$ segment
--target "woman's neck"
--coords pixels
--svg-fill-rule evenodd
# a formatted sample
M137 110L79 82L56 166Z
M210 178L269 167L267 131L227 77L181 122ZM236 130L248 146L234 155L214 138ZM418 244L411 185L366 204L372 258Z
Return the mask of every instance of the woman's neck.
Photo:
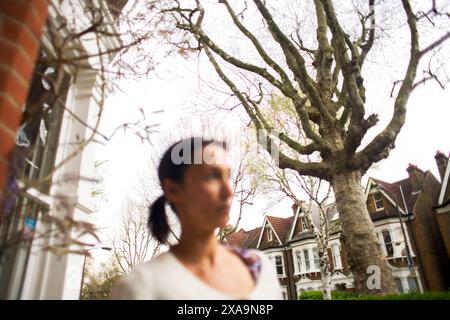
M178 257L182 259L183 261L194 264L200 264L215 265L220 249L220 245L214 232L210 233L198 233L184 232L182 231L179 242L177 245L172 246L170 250Z

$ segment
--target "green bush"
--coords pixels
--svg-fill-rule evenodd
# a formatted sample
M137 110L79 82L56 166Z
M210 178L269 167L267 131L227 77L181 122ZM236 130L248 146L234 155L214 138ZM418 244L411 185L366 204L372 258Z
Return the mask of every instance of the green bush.
M338 291L332 290L331 293L332 299L335 300L353 299L357 297L357 295L351 292L347 291ZM322 291L307 291L302 293L299 297L300 300L323 300L323 295Z
M428 292L422 293L416 292L400 294L393 294L381 296L366 295L362 295L358 296L357 294L347 291L331 291L332 300L450 300L450 291L444 292ZM322 291L307 291L299 295L299 300L323 300L323 295Z
M369 295L365 296L361 296L356 299L361 300L450 300L450 291L445 292L424 292L426 293L415 292L400 294L393 294L381 296L371 296Z

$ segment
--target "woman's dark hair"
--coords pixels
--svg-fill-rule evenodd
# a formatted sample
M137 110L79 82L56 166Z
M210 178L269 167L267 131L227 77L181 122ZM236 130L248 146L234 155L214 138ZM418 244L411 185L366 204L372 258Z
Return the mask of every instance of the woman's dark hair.
M183 180L185 172L188 166L193 163L197 163L202 160L194 157L198 149L206 147L211 144L217 145L227 150L226 142L211 140L206 140L200 137L193 137L176 142L166 150L161 159L158 168L158 177L161 187L164 180L168 179L180 184ZM168 237L171 230L168 222L168 218L165 209L166 198L164 194L155 200L149 209L149 214L148 225L151 232L156 239L161 243L168 244ZM176 212L175 208L170 204L172 210Z

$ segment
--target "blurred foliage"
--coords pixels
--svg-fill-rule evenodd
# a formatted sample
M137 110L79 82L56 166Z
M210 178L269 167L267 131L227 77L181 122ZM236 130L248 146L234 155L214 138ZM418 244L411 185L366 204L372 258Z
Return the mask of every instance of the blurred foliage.
M84 276L84 280L83 287L81 295L81 300L108 300L110 296L111 290L117 282L123 275L119 270L114 262L108 262L102 264L102 271L94 273L89 272L85 272ZM85 269L92 269L90 267ZM90 262L88 265L91 266Z

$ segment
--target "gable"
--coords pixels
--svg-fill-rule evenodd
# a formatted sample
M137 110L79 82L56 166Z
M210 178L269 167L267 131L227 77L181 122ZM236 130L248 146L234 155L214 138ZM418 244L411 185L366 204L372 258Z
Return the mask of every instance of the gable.
M375 203L372 194L380 192L382 196L383 206L390 211L396 211L397 206L402 214L407 214L407 212L412 212L417 195L412 194L409 178L392 183L388 183L374 178L369 178L365 193L366 198L366 202L369 212L380 212L380 210L376 210Z
M301 221L301 217L298 217L295 222L295 225L293 229L293 236L294 236L301 232L302 230Z
M263 226L262 226L258 243L257 248L261 248L261 249L270 247L274 246L278 246L282 244L281 240L277 234L275 229L272 224L268 218L268 216L266 216L264 220ZM272 232L272 239L270 242L269 237L268 230L269 228Z

